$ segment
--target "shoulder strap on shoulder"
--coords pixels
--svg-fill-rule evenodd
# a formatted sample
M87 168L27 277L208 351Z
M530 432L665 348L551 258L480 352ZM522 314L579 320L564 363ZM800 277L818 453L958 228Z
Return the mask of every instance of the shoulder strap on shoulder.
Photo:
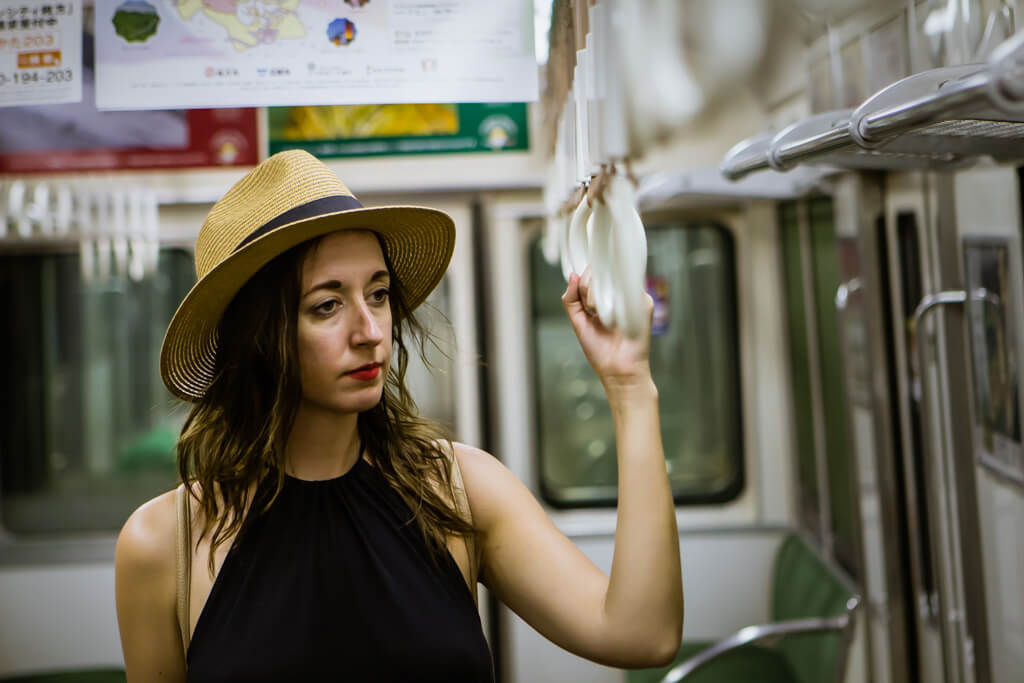
M186 659L190 640L190 625L189 610L191 579L191 508L189 496L183 483L176 490L177 525L176 568L177 581L176 585L177 615L183 649Z
M472 514L464 484L458 459L453 446L451 451L452 465L451 475L455 498L456 509L466 520L472 524ZM470 584L474 602L477 602L477 592L476 587L479 558L476 553L476 544L472 536L465 536L464 541L470 562Z

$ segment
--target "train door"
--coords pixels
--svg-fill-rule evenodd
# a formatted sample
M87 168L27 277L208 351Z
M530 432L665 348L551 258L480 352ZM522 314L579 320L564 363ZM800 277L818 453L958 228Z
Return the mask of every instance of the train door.
M879 264L879 299L889 305L884 332L889 367L888 400L892 405L892 441L906 541L907 654L912 680L966 683L1010 680L1001 669L1019 663L1020 603L1020 536L1006 538L1004 518L1019 514L1009 480L1020 473L1020 438L1016 339L1020 338L1020 221L1015 176L1008 168L955 173L889 173L885 178L885 223L876 245ZM1000 596L1007 569L1016 570L1014 586ZM984 467L989 458L995 463L997 478Z
M908 644L912 670L916 671L916 680L958 683L963 680L963 633L958 629L958 615L962 614L962 578L957 575L959 534L952 521L948 492L952 480L946 464L952 450L950 431L941 417L949 412L945 401L962 393L963 388L950 386L953 378L941 371L950 352L933 327L924 327L917 306L952 274L941 269L940 250L948 239L940 244L940 225L948 221L937 204L938 177L920 173L886 175L884 235L878 240L880 267L885 273L881 298L889 303L886 345L891 365L889 399L894 404L894 437L897 466L902 477L901 494L907 542ZM933 352L921 357L919 351L926 347ZM924 325L934 325L936 320L924 321Z
M834 295L842 344L845 407L852 449L856 508L859 525L861 580L864 616L870 663L870 679L876 683L912 681L908 644L908 618L906 562L907 535L900 495L903 479L897 465L895 444L892 438L894 404L886 393L874 390L889 383L891 366L885 340L892 336L885 301L880 292L888 289L882 177L876 174L846 173L834 180L835 226L839 284Z
M1019 172L1005 167L976 169L958 174L953 185L956 225L956 259L962 275L959 288L953 287L946 297L965 301L954 306L965 309L961 329L950 331L966 339L965 352L971 391L962 395L967 409L960 414L968 418L967 447L955 454L956 493L966 542L963 549L967 627L973 637L973 662L978 681L1001 683L1017 680L1024 667L1024 494L1024 451L1022 447L1020 395L1021 343L1024 321L1022 310L1022 225Z

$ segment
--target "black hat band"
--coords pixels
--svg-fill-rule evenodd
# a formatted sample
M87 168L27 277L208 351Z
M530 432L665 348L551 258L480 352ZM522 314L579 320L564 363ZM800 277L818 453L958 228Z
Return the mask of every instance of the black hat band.
M250 233L235 248L232 253L236 252L246 245L273 230L284 225L328 214L354 209L365 208L356 198L349 195L334 195L320 198L292 208L271 220Z

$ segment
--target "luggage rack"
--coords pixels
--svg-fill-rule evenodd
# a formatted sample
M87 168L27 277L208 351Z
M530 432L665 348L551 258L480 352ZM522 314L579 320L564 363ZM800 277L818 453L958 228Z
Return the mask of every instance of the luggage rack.
M876 93L855 110L846 109L817 114L788 127L773 136L764 134L739 143L727 153L720 168L725 177L734 181L758 170L787 171L800 164L874 170L959 168L970 164L983 155L1003 162L1024 158L1024 32L1001 44L988 63L936 68L904 78Z
M667 209L734 206L758 199L776 200L797 198L816 191L825 191L827 183L828 170L810 166L802 166L787 174L762 174L748 176L737 182L731 182L722 177L717 168L702 168L679 172L659 173L645 176L641 179L636 191L637 205L643 211L653 211Z

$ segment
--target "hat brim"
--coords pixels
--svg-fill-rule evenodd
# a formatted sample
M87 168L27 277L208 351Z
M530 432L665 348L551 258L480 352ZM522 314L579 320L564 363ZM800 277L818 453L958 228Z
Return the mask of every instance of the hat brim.
M280 226L245 245L218 264L196 283L180 304L169 325L161 347L160 368L163 381L173 395L193 403L204 395L215 373L217 327L225 309L244 284L266 264L289 249L304 242L339 230L358 229L373 231L381 237L396 278L400 283L410 311L420 305L443 278L454 250L455 226L449 215L437 209L413 206L387 206L359 208L324 214Z

